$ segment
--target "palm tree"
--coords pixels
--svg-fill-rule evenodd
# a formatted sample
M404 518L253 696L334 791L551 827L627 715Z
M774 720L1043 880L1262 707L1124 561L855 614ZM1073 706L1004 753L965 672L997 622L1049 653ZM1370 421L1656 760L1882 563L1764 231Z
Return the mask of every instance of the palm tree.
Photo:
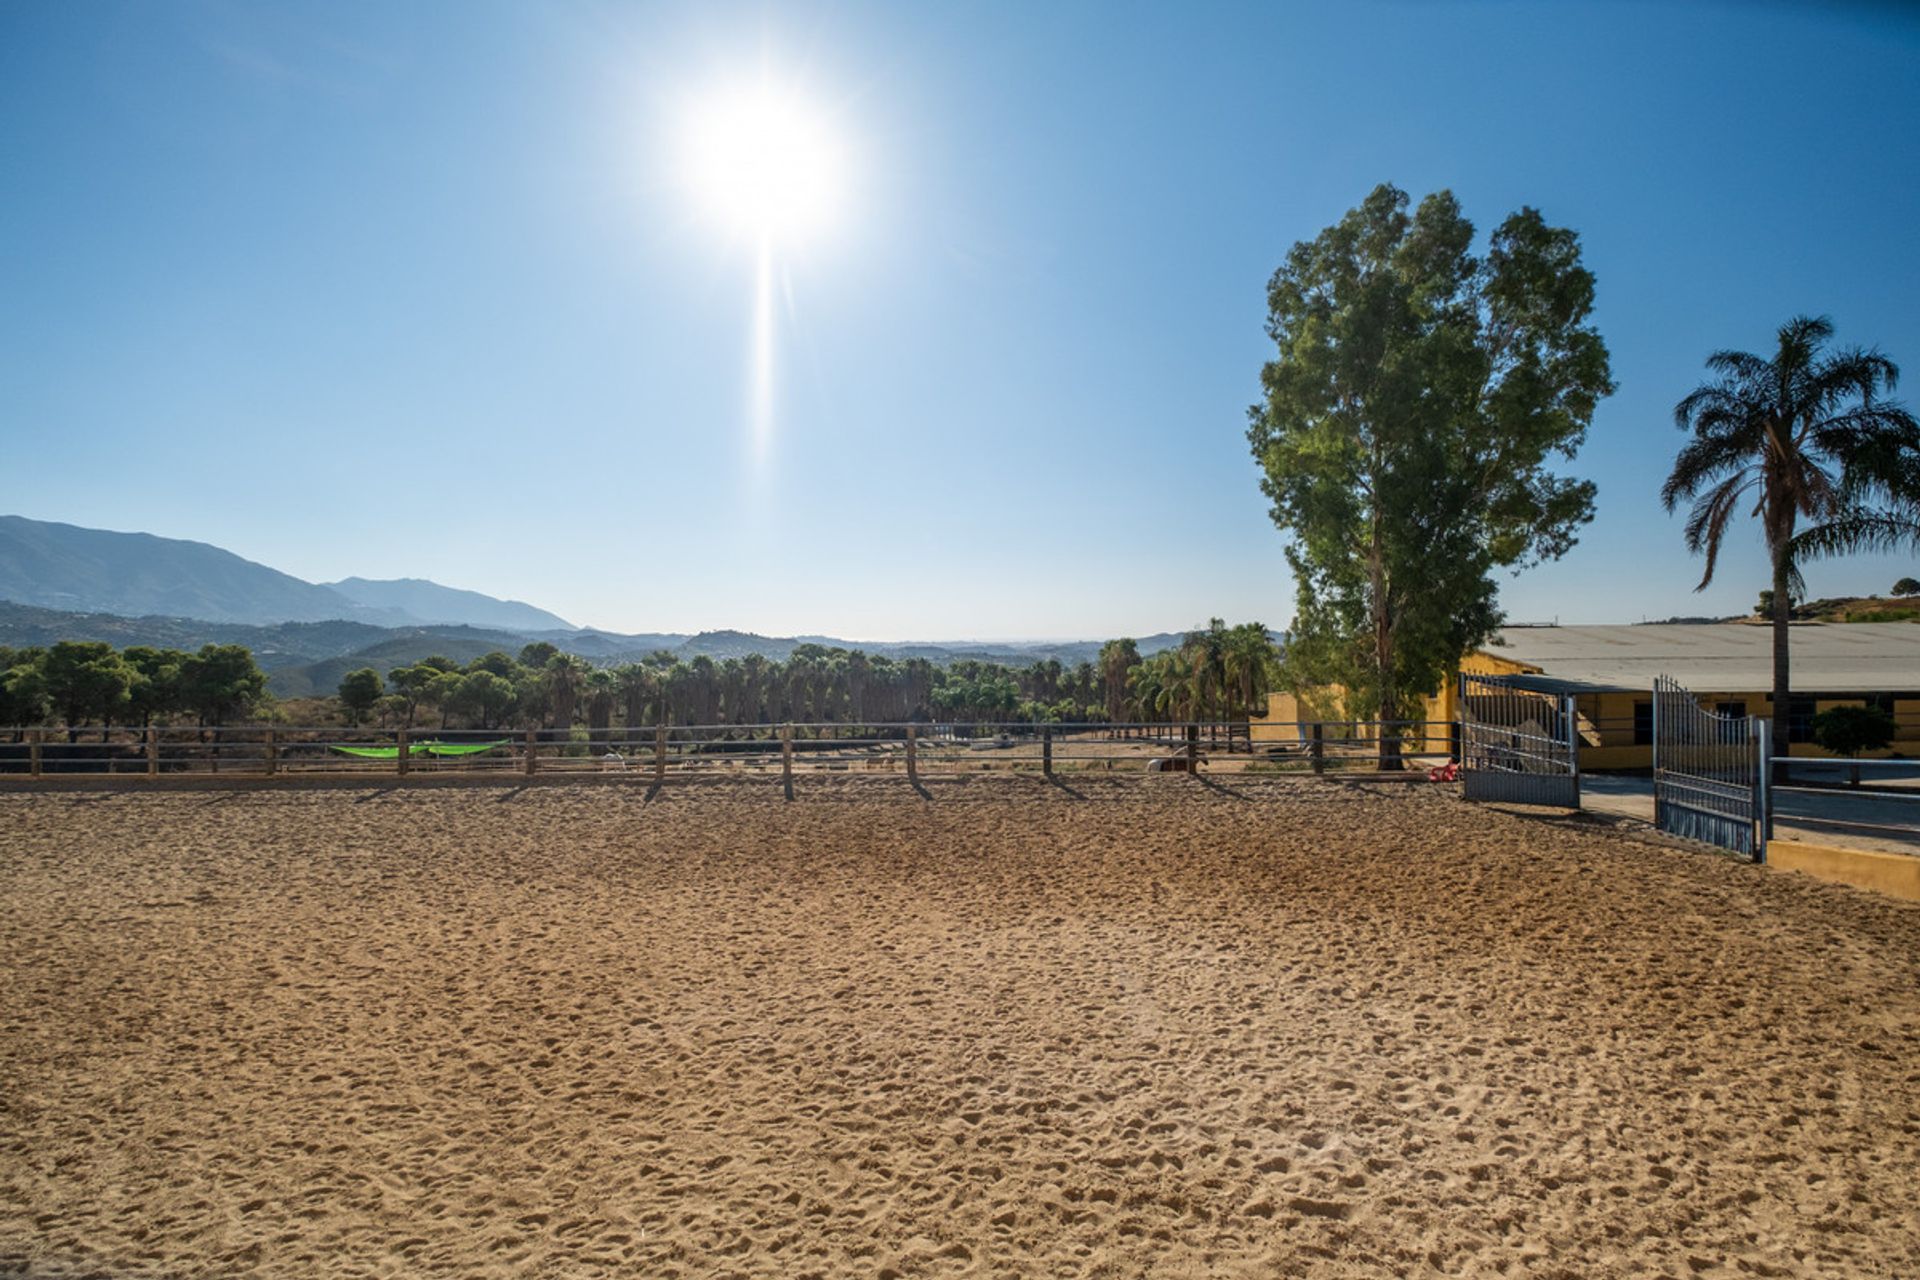
M585 688L585 677L591 669L585 659L566 653L556 653L547 660L545 668L546 680L555 727L564 731L571 728L579 699Z
M1265 699L1270 688L1274 651L1273 644L1264 623L1252 622L1233 627L1228 633L1225 654L1225 667L1229 696L1228 718L1235 719L1233 700L1238 699L1240 717L1251 716ZM1249 749L1251 753L1251 729L1248 725Z
M823 675L820 699L821 720L836 721L842 720L839 704L850 687L851 679L846 651L835 648L822 667Z
M1181 649L1193 680L1190 717L1212 721L1230 716L1230 688L1228 668L1229 633L1222 618L1211 618L1206 630L1191 632L1186 637ZM1209 723L1209 734L1217 743L1217 724Z
M1138 667L1141 661L1136 641L1130 637L1107 641L1099 652L1099 670L1109 722L1120 723L1128 718L1128 690L1130 673Z
M1163 713L1171 719L1182 721L1197 721L1204 715L1208 681L1205 652L1183 647L1167 651L1162 656L1166 661L1161 699Z
M590 751L612 751L611 726L616 699L620 689L620 680L612 671L596 668L586 673L583 683L583 690L587 706Z
M626 739L629 744L639 741L638 728L644 721L647 710L657 699L658 680L655 668L636 663L628 663L615 668L613 672L624 704L624 713L627 730Z
M1773 658L1773 729L1778 751L1786 753L1789 724L1789 617L1801 560L1920 544L1920 425L1902 405L1878 397L1897 386L1898 368L1875 350L1822 351L1834 331L1830 319L1799 317L1780 328L1773 360L1735 350L1716 352L1706 362L1718 378L1695 389L1675 406L1675 423L1694 437L1681 448L1661 495L1670 513L1684 498L1693 502L1684 530L1688 550L1707 557L1699 590L1711 583L1726 528L1743 509L1759 519L1772 570Z
M931 714L931 704L936 670L927 658L908 658L902 665L903 675L903 690L909 718Z
M733 719L740 724L761 722L772 718L772 712L767 707L769 683L777 674L778 666L759 653L750 653L741 660L742 683L740 709Z
M1204 688L1204 678L1192 654L1185 648L1163 650L1133 668L1129 677L1129 683L1143 719L1163 723L1176 723L1197 719L1199 700Z
M1127 699L1131 705L1127 713L1134 720L1145 722L1156 716L1156 707L1160 702L1160 690L1162 671L1158 662L1136 662L1127 671Z
M718 674L718 713L715 723L726 724L744 723L745 718L741 709L746 697L747 682L744 668L739 658L728 657L720 664Z
M867 692L873 664L863 651L855 650L845 656L844 663L844 675L847 703L850 709L852 720L856 723L864 723L867 715Z
M704 722L698 713L699 692L697 676L691 664L676 661L662 676L662 708L661 723L696 724Z

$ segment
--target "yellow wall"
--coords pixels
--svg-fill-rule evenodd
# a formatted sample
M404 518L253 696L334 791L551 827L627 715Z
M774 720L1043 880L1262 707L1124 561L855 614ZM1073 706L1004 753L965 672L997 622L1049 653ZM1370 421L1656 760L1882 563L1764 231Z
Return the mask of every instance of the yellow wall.
M1582 743L1582 769L1647 769L1652 767L1652 746L1634 743L1634 704L1651 701L1651 690L1580 694L1576 699ZM1372 726L1355 727L1341 709L1345 689L1328 686L1300 698L1291 693L1271 693L1264 718L1255 718L1251 732L1254 741L1278 745L1303 741L1301 724L1322 723L1326 736L1373 740ZM1450 680L1441 692L1425 700L1422 718L1430 724L1424 740L1409 743L1411 751L1443 754L1451 749L1450 733L1442 726L1458 720L1458 683ZM1895 700L1896 737L1893 748L1861 757L1920 756L1920 697ZM1489 675L1542 674L1539 667L1478 650L1461 661L1461 671ZM1771 717L1770 692L1695 692L1699 701L1710 709L1720 703L1744 703L1748 715ZM1831 753L1810 742L1774 745L1794 757L1833 758ZM1837 705L1860 705L1860 699L1820 699L1815 702L1816 713Z
M1346 690L1340 685L1328 685L1301 696L1284 692L1270 694L1265 717L1253 721L1250 733L1254 743L1297 744L1305 739L1301 726L1320 722L1325 736L1371 742L1377 735L1376 727L1368 724L1356 725L1342 710ZM1406 750L1418 754L1447 754L1453 749L1451 726L1458 720L1458 683L1450 679L1439 693L1425 698L1418 718L1425 722L1425 734L1409 733L1406 739ZM1460 670L1474 675L1538 674L1540 668L1496 655L1476 651L1461 662Z
M1920 857L1839 848L1797 841L1776 840L1768 842L1767 865L1777 870L1799 871L1818 878L1847 884L1910 900L1920 900Z

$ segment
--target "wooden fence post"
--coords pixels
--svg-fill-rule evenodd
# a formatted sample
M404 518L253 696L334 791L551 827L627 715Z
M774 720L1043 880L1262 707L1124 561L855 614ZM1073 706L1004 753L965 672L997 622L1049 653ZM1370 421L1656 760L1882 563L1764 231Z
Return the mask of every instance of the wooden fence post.
M1043 727L1042 734L1042 753L1043 775L1050 779L1053 775L1053 747L1051 727Z
M1197 764L1199 733L1199 724L1188 724L1187 729L1187 742L1186 747L1187 771L1191 774L1197 774Z
M1314 773L1319 774L1324 772L1325 766L1323 733L1325 725L1316 721L1312 726L1310 754Z
M656 728L654 780L655 785L663 784L666 769L668 738L668 726L664 718Z
M918 784L917 757L917 728L910 724L906 731L906 770L910 783Z
M277 734L275 729L270 726L265 729L264 748L264 774L270 778L277 774Z
M791 723L782 725L781 736L782 752L783 786L785 798L790 802L793 798L792 764L793 760L793 732Z
M157 729L149 724L145 731L146 772L150 777L159 775L159 754Z
M409 770L409 757L408 730L403 727L397 731L397 751L396 762L398 775L405 776Z
M538 727L529 726L525 732L523 770L525 775L530 777L535 774L537 767Z
M43 774L42 748L43 730L36 728L28 730L29 748L30 776L37 778Z

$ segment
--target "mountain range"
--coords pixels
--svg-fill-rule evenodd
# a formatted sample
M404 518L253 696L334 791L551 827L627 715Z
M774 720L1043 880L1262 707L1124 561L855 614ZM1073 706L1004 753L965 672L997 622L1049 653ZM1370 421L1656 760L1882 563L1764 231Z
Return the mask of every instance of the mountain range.
M269 675L272 692L284 698L332 692L345 672L368 665L384 672L436 653L463 663L493 650L511 652L540 639L601 666L633 661L664 649L683 659L704 655L718 661L755 654L783 662L802 644L854 649L901 660L920 657L941 665L968 659L1018 665L1053 659L1068 665L1095 659L1102 642L858 642L826 636L770 637L739 631L623 634L573 626L559 616L531 605L417 579L371 580L352 576L333 583L311 583L205 543L0 516L0 646L42 645L65 639L189 648L208 643L244 643ZM1141 653L1147 655L1178 644L1184 633L1166 632L1137 639Z
M0 598L43 608L133 616L155 615L258 625L344 620L387 626L458 624L529 630L572 630L566 619L532 606L416 579L378 581L352 577L330 584L311 583L209 544L139 533L116 532L0 515Z
M353 577L322 585L361 607L400 614L412 621L433 624L459 624L515 630L574 630L573 624L555 614L522 602L498 599L479 592L448 587L423 579L373 580Z

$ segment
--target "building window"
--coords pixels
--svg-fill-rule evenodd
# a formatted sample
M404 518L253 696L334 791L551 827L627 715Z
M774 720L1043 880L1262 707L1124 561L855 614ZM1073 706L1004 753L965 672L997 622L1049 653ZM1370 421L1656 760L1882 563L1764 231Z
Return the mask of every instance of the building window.
M1816 709L1816 699L1811 697L1792 696L1789 701L1788 718L1788 739L1790 743L1812 742L1812 722Z
M1745 701L1725 701L1716 703L1715 710L1718 715L1743 719L1747 714Z
M1652 745L1654 738L1653 702L1649 701L1635 701L1633 713L1633 744L1637 746L1642 745Z

